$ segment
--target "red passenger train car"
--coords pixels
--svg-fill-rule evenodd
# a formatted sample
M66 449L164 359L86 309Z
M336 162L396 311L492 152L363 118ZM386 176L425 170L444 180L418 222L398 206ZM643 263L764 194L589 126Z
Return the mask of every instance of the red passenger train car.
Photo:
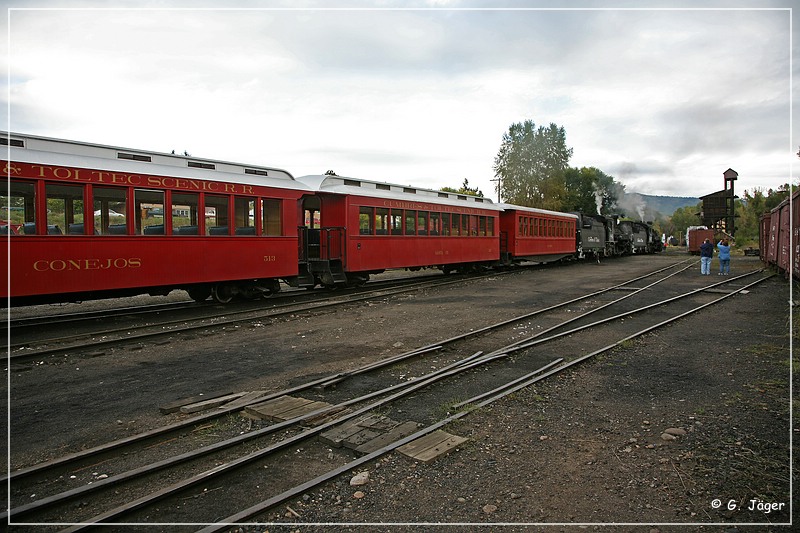
M578 215L495 203L491 199L434 190L329 175L298 178L281 169L18 134L0 133L8 155L2 163L10 184L0 196L0 234L7 236L1 259L9 267L8 282L0 291L0 297L15 305L82 300L140 294L165 294L181 288L199 302L211 297L222 304L237 297L258 298L280 290L280 281L298 287L361 285L370 275L392 269L438 268L447 273L529 261L546 262L582 256ZM612 256L636 251L614 248ZM613 243L615 238L610 232L602 241Z
M503 210L500 216L500 226L502 261L507 264L523 261L549 262L576 255L577 251L577 225L580 217L574 214L517 206L509 204L500 204Z
M499 256L498 223L500 208L489 199L425 189L329 175L301 177L297 179L315 192L303 196L304 225L300 235L301 260L300 285L332 285L341 281L354 286L365 282L370 275L391 269L435 267L446 272L496 264Z
M2 193L3 230L8 236L8 246L3 246L2 262L10 267L8 285L3 284L0 294L14 305L59 301L71 301L139 293L164 294L178 287L199 301L211 296L223 303L240 294L253 297L279 290L278 280L297 275L297 238L298 200L307 189L285 170L38 137L4 133L2 139L11 157L3 159L4 172L9 178L8 189Z

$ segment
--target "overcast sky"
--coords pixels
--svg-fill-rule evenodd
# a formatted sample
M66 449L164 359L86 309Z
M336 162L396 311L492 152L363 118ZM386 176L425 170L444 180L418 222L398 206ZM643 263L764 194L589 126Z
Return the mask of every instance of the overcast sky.
M629 192L697 197L723 188L723 172L730 167L740 174L735 189L772 188L797 179L799 138L792 138L791 2L687 1L688 9L574 9L616 7L643 8L682 5L676 2L528 1L383 1L135 2L5 0L8 7L5 104L3 122L10 131L156 151L188 151L192 156L282 167L297 176L333 170L340 175L434 188L459 187L465 178L495 200L493 163L509 125L529 119L540 125L554 123L565 128L573 167L595 166L625 184ZM311 9L216 9L220 7L273 8L306 6ZM730 9L754 4L771 9ZM186 5L208 9L171 10ZM317 7L375 8L332 10Z

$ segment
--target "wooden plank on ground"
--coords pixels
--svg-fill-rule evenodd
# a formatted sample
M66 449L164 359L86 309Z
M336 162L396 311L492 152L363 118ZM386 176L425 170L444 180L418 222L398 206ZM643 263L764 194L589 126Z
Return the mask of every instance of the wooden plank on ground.
M398 448L399 452L413 459L424 462L428 462L440 455L448 452L469 439L450 434L441 430L437 430Z
M277 411L280 409L288 406L290 408L303 403L304 399L286 395L285 395L274 398L249 406L255 408L267 408L272 411Z
M417 460L426 463L431 461L434 459L451 451L468 440L467 438L455 435L451 435L448 439L435 446L423 451L414 458Z
M314 427L330 422L352 411L351 409L343 406L336 406L335 408L322 414L313 417L306 420L305 423Z
M342 445L347 448L355 450L355 449L369 441L383 434L384 432L367 428L362 428L361 431L357 432L342 440Z
M245 407L245 411L251 415L263 419L274 420L277 415L281 413L311 402L311 400L288 396L282 396L268 401Z
M192 404L186 405L180 408L180 412L186 414L192 413L213 408L239 398L246 393L242 392L203 401Z
M383 434L357 447L354 451L364 454L371 453L388 445L402 438L412 434L418 429L418 424L413 421L409 421L400 424Z
M309 402L292 409L285 411L275 415L275 420L280 421L289 420L312 412L326 407L330 407L332 405L325 402L315 401L309 401Z
M227 391L229 392L217 393L210 395L200 395L177 400L173 401L158 408L162 414L167 414L179 411L181 407L206 400L230 395L234 392L231 391Z
M343 426L336 427L320 435L319 440L324 443L335 447L339 447L342 445L342 441L365 428L358 423L365 419L360 420L351 421L342 425Z
M261 397L269 393L266 391L253 391L247 393L238 399L231 402L223 406L220 406L220 408L235 408L244 407Z
M373 415L359 422L358 425L363 427L381 431L387 431L397 426L400 423L385 416L379 415Z

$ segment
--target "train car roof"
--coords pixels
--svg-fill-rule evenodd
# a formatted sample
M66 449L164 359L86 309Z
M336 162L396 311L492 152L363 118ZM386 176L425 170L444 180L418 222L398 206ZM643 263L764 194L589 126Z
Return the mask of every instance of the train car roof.
M487 198L429 189L339 176L325 175L309 175L296 178L301 182L306 184L316 191L348 195L367 196L411 202L425 202L433 204L478 208L496 211L502 210L498 204L493 203L491 199Z
M569 218L579 219L580 217L573 213L568 213L535 208L503 203L500 203L499 206L505 211L520 211L555 216L563 216Z
M0 144L8 146L11 161L104 170L237 183L250 185L309 191L308 187L295 179L288 171L277 168L218 160L105 145L0 131Z

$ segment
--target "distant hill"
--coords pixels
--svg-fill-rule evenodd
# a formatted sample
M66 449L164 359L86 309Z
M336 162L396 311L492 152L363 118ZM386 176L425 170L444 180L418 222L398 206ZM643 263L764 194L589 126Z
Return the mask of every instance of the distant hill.
M690 206L695 206L700 202L700 198L690 197L661 196L638 194L645 200L649 211L657 212L664 216L671 216L678 208Z

